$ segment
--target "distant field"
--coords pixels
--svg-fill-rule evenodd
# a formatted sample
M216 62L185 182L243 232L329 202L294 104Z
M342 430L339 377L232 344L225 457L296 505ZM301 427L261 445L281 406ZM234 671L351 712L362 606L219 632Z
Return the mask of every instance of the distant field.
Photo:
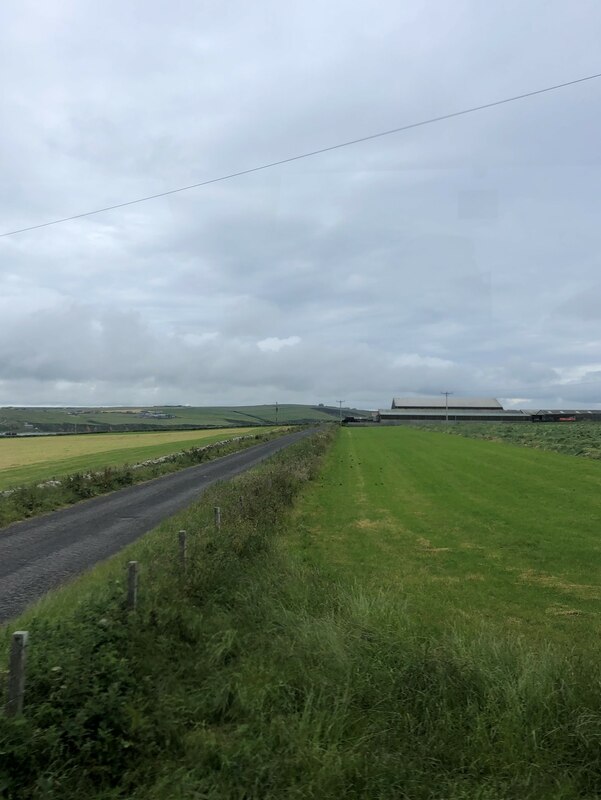
M462 423L445 426L430 426L433 431L464 436L470 438L509 442L535 448L601 460L601 422L577 422L572 423Z
M0 438L0 489L81 471L89 471L105 467L136 463L195 446L207 444L247 433L254 429L241 427L215 430L82 435L30 438Z
M304 498L294 523L292 542L311 560L345 580L356 580L370 591L395 593L406 600L407 613L434 627L485 625L528 637L580 646L597 645L601 631L601 463L494 442L477 441L409 428L342 429L320 480Z
M206 426L221 427L282 424L331 421L340 415L337 407L284 404L279 406L277 416L275 405L206 407L170 406L119 408L0 408L0 431L7 430L23 431L37 429L42 431L63 430L74 430L78 433L112 429L135 429ZM154 416L143 415L143 411L147 413ZM346 414L349 409L342 409Z

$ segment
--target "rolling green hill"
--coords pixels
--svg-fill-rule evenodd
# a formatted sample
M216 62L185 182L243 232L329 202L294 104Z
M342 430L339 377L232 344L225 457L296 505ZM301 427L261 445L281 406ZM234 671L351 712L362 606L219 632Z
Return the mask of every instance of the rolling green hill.
M279 406L276 420L276 405L202 407L182 406L153 406L89 408L79 407L60 408L40 407L31 408L21 407L10 407L0 408L0 432L35 432L70 431L79 433L101 431L114 431L181 428L249 426L255 425L296 424L337 420L339 415L338 407L284 404ZM365 414L369 413L352 409L352 413ZM348 413L350 409L343 409L343 413Z

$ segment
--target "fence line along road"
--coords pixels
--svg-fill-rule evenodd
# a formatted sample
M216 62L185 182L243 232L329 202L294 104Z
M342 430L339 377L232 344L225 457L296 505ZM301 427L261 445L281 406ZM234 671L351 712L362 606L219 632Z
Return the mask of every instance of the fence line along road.
M4 708L5 717L15 717L23 714L26 678L26 657L29 640L29 631L16 631L12 635L7 675L7 683L6 702ZM129 561L127 565L125 597L125 607L130 617L137 611L140 566L138 561ZM187 564L187 530L179 530L178 535L178 559L181 579L185 576ZM221 528L221 507L215 507L215 518Z
M215 482L231 478L251 468L272 455L313 433L315 428L295 432L220 458L76 504L44 516L13 524L0 530L0 623L17 615L29 604L76 575L107 558L155 527L162 521L188 506Z

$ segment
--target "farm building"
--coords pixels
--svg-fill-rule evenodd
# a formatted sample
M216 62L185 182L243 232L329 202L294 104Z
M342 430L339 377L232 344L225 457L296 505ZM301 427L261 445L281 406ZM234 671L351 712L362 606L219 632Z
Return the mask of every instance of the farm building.
M597 422L601 421L601 409L585 410L586 409L566 410L540 410L529 412L533 422L553 422L582 421L593 421Z
M390 410L381 410L377 412L377 421L382 424L392 424L407 423L415 421L447 421L451 422L468 421L484 421L491 422L502 421L521 422L530 421L531 417L529 413L517 410L504 410L499 401L493 398L473 398L442 396L394 398Z

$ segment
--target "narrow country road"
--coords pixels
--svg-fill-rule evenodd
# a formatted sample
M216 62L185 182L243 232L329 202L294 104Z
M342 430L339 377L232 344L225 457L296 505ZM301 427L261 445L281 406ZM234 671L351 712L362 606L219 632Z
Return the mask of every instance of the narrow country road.
M17 615L28 605L50 590L117 552L125 546L155 527L163 520L190 505L208 487L218 481L231 478L251 468L275 453L311 434L315 430L302 430L218 459L80 503L44 516L13 524L0 530L0 624Z

